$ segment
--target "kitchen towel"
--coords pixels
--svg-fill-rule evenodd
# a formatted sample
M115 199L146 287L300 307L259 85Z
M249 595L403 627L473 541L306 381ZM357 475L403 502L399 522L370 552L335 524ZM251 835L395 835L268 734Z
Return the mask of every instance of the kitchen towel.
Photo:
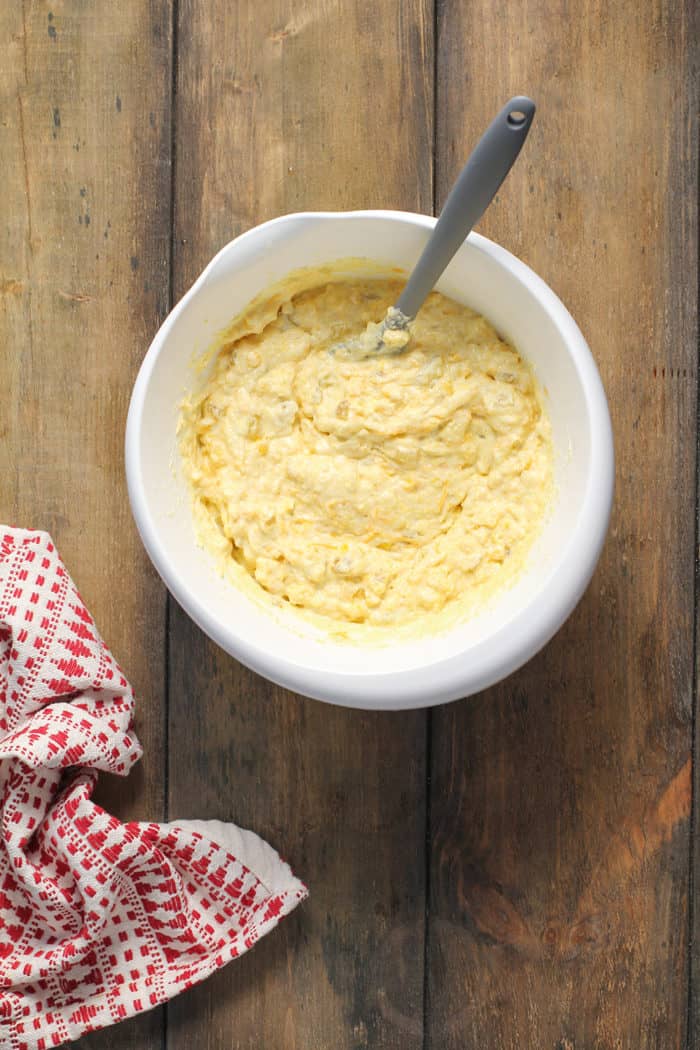
M220 822L122 823L91 800L99 769L125 776L142 752L132 728L134 697L127 680L106 647L47 533L0 527L0 1050L44 1050L162 1003L247 950L305 897L306 889L271 847L252 833Z

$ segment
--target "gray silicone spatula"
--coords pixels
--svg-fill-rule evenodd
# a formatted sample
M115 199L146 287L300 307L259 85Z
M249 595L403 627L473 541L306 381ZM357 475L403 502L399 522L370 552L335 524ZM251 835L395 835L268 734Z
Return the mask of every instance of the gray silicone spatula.
M535 103L526 96L515 96L507 103L492 122L472 152L449 195L431 235L399 299L379 325L372 325L360 336L343 344L343 351L363 355L397 352L406 346L410 338L409 326L457 250L488 207L515 161L527 136L535 114Z

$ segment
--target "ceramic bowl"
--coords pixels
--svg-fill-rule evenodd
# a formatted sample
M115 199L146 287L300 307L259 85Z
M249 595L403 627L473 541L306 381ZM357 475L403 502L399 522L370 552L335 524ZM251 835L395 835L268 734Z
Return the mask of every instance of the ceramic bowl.
M356 707L395 709L433 705L477 692L510 674L533 656L561 626L580 599L593 573L607 530L612 501L614 466L613 440L606 398L593 357L576 323L556 295L531 269L498 245L473 232L439 281L438 290L480 312L530 361L546 393L554 440L556 493L546 525L515 585L492 600L483 612L444 634L373 648L330 640L290 610L281 618L219 576L209 555L196 544L188 496L178 465L176 429L180 399L193 384L192 361L255 295L293 270L352 257L411 270L436 221L428 216L390 211L347 212L290 214L249 230L221 250L162 324L145 356L133 390L126 432L126 466L130 501L139 532L152 561L173 596L205 633L235 658L276 683L317 699Z

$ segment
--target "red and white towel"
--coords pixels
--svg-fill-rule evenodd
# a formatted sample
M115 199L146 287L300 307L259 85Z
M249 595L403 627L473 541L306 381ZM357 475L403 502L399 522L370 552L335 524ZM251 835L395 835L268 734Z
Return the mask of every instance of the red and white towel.
M272 848L253 834L219 822L122 823L90 800L99 769L126 776L142 752L132 729L134 698L127 680L106 647L47 534L0 527L0 1050L45 1050L163 1002L247 950L306 896L306 889Z

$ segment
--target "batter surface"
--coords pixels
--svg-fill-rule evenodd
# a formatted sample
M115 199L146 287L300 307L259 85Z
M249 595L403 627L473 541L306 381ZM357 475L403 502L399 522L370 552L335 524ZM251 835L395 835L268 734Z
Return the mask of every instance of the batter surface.
M552 489L552 449L550 427L532 371L513 347L502 341L484 318L438 293L432 293L414 323L409 348L395 355L361 359L329 348L380 320L402 291L403 281L360 277L327 281L296 294L277 293L257 302L235 322L221 346L203 388L182 405L179 433L183 466L192 490L199 540L230 568L247 573L272 597L335 622L395 627L428 620L436 631L446 613L467 616L494 592L512 583L541 527Z

